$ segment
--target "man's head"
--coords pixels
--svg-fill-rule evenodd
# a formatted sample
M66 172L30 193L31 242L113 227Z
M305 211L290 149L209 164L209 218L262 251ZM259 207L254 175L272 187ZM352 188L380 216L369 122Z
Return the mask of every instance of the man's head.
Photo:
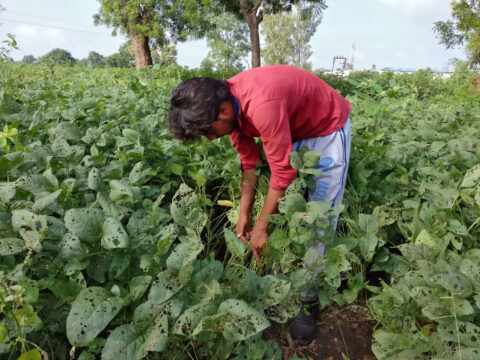
M231 100L231 96L226 81L219 80L208 78L193 78L183 82L173 91L171 101L168 118L170 131L174 137L184 141L189 141L194 140L200 136L204 136L211 140L224 135L231 134L235 125L235 116Z

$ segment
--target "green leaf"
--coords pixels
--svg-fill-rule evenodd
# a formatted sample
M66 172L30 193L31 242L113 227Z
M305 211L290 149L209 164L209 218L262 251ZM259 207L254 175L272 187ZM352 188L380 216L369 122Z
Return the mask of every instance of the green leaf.
M191 188L182 183L172 199L172 202L170 206L170 211L175 223L185 227L186 231L190 234L193 234L199 236L203 228L207 222L207 216L203 211L198 198Z
M103 348L101 358L103 360L138 360L143 358L142 349L144 342L143 332L138 331L132 324L126 324L117 327L111 332Z
M307 203L304 197L300 194L295 193L287 195L279 201L279 211L289 217L295 212L300 212L304 211Z
M466 347L478 347L480 340L480 327L472 323L468 322L459 322L458 327L453 323L447 323L439 324L437 330L439 334L444 342L451 342L457 344L459 340L461 344Z
M0 343L3 343L8 335L8 331L7 328L4 323L0 323Z
M111 217L107 217L102 226L102 237L101 241L102 247L107 249L122 248L127 248L129 245L129 237L120 221L118 219Z
M93 243L99 240L102 234L103 214L101 210L94 208L89 209L71 209L66 212L64 217L65 225L69 231L76 235L80 240Z
M165 254L170 248L178 233L175 224L170 224L165 227L163 227L159 234L158 233L159 239L157 243L157 252L161 255Z
M162 303L169 299L181 290L183 286L182 282L168 271L164 271L157 275L157 278L154 282L150 290L149 297L151 300L158 304Z
M461 263L460 268L460 272L468 278L472 283L476 291L480 291L480 249L472 249L464 254L464 258Z
M9 183L0 183L0 201L7 203L15 196L16 190L15 182L11 182Z
M30 175L26 176L19 177L15 182L16 186L33 194L36 194L48 191L51 186L48 180L44 176L40 175Z
M275 249L280 249L285 247L289 245L290 241L290 239L288 236L287 232L282 229L278 228L276 228L268 238L268 245Z
M130 184L138 184L140 183L147 177L150 170L149 168L142 170L143 166L143 162L138 162L133 168L130 173L129 176L129 180Z
M72 233L68 232L61 239L60 246L59 257L63 259L68 259L79 256L85 255L88 251L85 245L81 243L78 237Z
M55 188L58 188L59 184L58 179L53 175L52 170L53 169L49 168L42 173L43 178L44 176L50 184L52 186Z
M371 262L375 253L375 250L377 246L379 240L377 236L373 234L369 233L367 233L367 234L361 237L359 241L360 249L362 256L366 261Z
M20 360L42 360L42 357L40 353L37 349L33 349L23 354L17 359Z
M32 206L32 210L36 212L39 212L47 207L56 201L56 200L62 192L62 190L58 190L54 192L36 199L34 204Z
M174 326L173 331L174 334L186 336L190 336L202 319L203 317L212 315L216 312L217 308L214 302L204 302L192 306L184 311L177 320Z
M271 325L266 317L243 301L234 299L229 299L220 304L218 309L218 313L224 313L229 315L227 322L223 324L223 336L228 339L232 339L234 341L239 341L244 340L264 330Z
M300 154L297 152L293 152L289 154L290 159L290 163L293 168L297 170L301 169L303 167L303 163L301 159Z
M227 245L227 249L233 254L239 257L239 258L243 258L245 253L246 248L246 244L239 238L237 237L235 233L225 228L224 233L224 237Z
M175 247L173 251L170 255L167 260L167 267L169 271L177 275L180 280L185 283L189 280L191 276L193 263L197 257L203 250L203 245L200 240L193 236L185 236L181 238L181 243Z
M0 255L4 256L9 255L13 255L21 252L27 249L26 243L25 240L17 238L2 238L4 239L0 239Z
M272 275L267 275L261 278L262 296L262 302L267 306L272 306L281 303L290 292L291 285L289 281L282 279Z
M110 198L114 201L119 201L123 200L127 201L132 202L140 197L140 191L138 187L133 186L129 186L126 182L118 180L112 180L109 182L110 190Z
M323 270L325 274L325 279L327 283L331 286L335 288L339 287L341 283L341 273L347 271L351 269L351 265L347 258L348 252L343 245L328 249L326 254L323 266Z
M103 178L100 170L96 168L92 168L89 173L88 176L88 188L98 192L103 191L105 188L105 183L103 182Z
M298 170L303 173L312 175L321 178L323 174L323 171L321 169L317 169L307 168L308 169L304 169Z
M448 220L447 229L450 231L455 234L463 236L468 236L468 231L465 225L464 225L459 221L455 219L450 219Z
M463 180L460 186L465 188L469 188L473 187L480 182L480 164L477 164L466 172Z
M294 296L289 295L284 298L280 303L269 307L265 309L265 315L270 319L278 323L282 323L282 324L286 323L291 319L297 317L301 309L301 305Z
M131 279L129 285L130 289L129 296L132 302L142 297L145 292L150 284L152 280L151 276L146 275L144 276L137 276Z
M379 221L378 220L374 215L364 214L359 214L358 224L361 231L366 234L376 234L378 230L379 225Z
M96 338L97 336L119 312L123 306L124 302L120 297L114 296L106 289L99 287L91 287L82 291L73 303L67 319L66 327L67 331L67 338L73 346L84 346Z
M41 215L37 215L27 210L12 210L12 225L15 230L20 231L22 227L27 227L33 230L39 230L43 229L47 227L47 221L45 216Z
M472 293L472 287L469 280L461 274L450 273L448 274L438 274L434 275L431 279L432 282L441 286L445 289L452 293L456 293L456 296L460 296L464 298L468 298Z
M315 151L307 151L303 156L303 162L305 167L308 168L313 168L317 166L321 156L321 152Z

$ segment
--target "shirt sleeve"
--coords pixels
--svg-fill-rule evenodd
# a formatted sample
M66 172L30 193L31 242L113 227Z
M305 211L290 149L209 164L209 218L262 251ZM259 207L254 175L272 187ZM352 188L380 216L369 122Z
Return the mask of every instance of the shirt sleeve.
M252 122L258 131L263 142L263 146L271 171L270 188L277 190L281 190L286 189L297 176L297 171L291 167L289 155L293 150L291 132L288 113L285 101L276 99L267 101L259 105L252 116Z
M255 142L254 138L245 135L236 130L228 136L229 137L233 147L238 151L240 159L242 171L249 169L255 168L257 163L261 163L260 152L258 147Z

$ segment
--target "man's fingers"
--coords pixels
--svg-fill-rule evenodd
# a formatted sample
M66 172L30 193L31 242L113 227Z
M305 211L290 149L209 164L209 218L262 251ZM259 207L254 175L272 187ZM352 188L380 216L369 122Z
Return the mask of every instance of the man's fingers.
M253 249L253 253L255 261L258 262L260 258L258 252L257 254L257 250L255 248L251 248Z

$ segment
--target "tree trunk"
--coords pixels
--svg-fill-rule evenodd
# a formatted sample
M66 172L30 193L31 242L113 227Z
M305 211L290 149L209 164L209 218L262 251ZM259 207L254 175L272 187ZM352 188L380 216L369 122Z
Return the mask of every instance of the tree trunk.
M137 30L131 28L130 32L132 43L133 50L135 58L136 64L136 68L138 69L150 66L153 64L150 50L148 42L148 37L144 36Z
M248 0L239 0L241 9L249 27L251 44L252 60L252 68L256 67L260 67L261 63L260 52L259 27L259 25L263 19L263 11L261 10L256 14L263 0L258 0L253 8L249 8L248 4Z

